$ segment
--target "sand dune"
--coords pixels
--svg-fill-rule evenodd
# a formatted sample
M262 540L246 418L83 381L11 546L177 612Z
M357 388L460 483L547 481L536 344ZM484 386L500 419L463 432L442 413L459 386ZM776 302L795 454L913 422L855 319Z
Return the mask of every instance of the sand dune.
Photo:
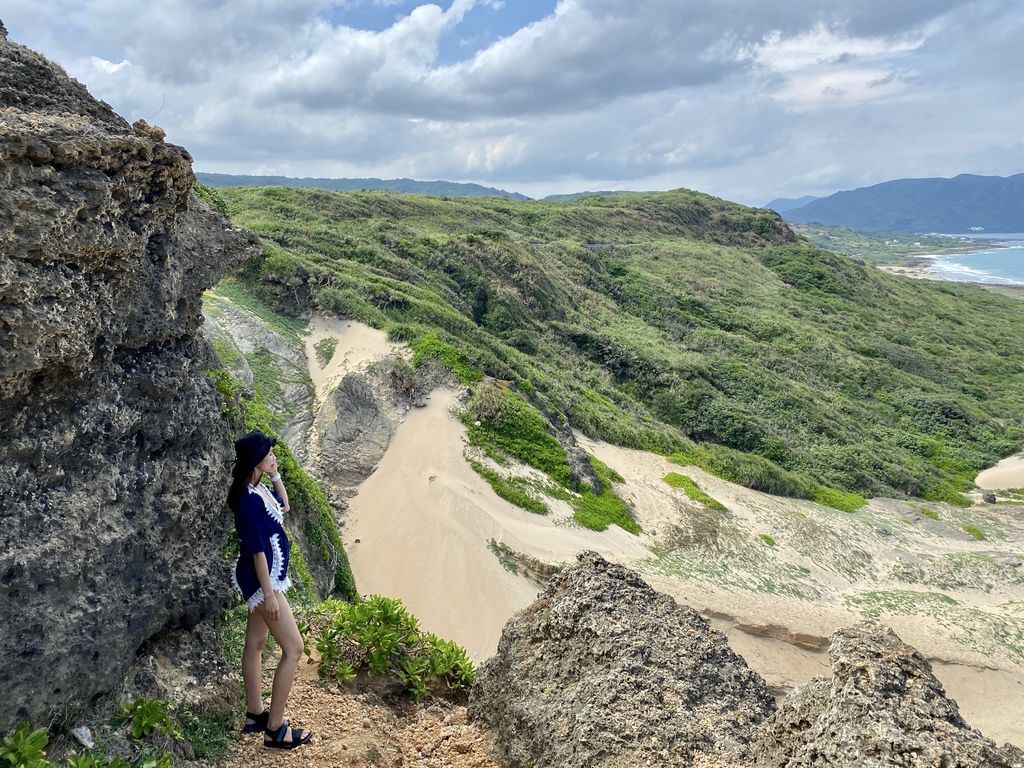
M457 402L452 391L435 391L427 408L412 410L398 430L377 471L361 484L351 501L345 536L355 577L361 591L400 597L428 630L459 641L478 660L493 655L505 620L514 612L532 602L539 590L531 581L507 571L487 546L490 538L549 562L569 561L582 549L595 549L610 558L625 560L647 552L637 538L618 528L603 534L570 525L564 516L540 516L525 511L496 496L487 483L470 468L463 455L463 426L449 410Z
M981 472L975 480L977 486L986 490L998 490L1024 488L1024 455L1016 455L1005 458L992 467Z

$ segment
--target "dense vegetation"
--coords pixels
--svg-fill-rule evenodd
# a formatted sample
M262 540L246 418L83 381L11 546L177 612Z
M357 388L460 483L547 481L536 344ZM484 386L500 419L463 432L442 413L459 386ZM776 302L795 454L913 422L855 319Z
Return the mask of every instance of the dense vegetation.
M309 633L317 635L316 646L319 653L318 669L321 675L341 683L351 681L361 672L377 676L394 678L416 701L420 701L431 692L463 698L467 697L475 678L475 669L463 648L455 643L421 631L418 620L408 612L399 600L375 595L364 601L352 603L331 599L323 601L308 617Z
M1024 440L1024 323L1019 302L975 287L899 279L820 250L797 237L770 210L750 209L689 191L584 197L569 203L483 199L456 201L378 193L338 193L284 188L220 189L233 219L263 236L264 254L235 277L283 311L302 313L312 306L386 329L392 338L410 342L420 359L438 359L469 384L486 374L506 381L556 424L566 421L592 437L666 453L679 452L693 462L771 492L858 502L859 497L829 496L835 489L864 495L909 494L956 501L978 469L1015 450Z

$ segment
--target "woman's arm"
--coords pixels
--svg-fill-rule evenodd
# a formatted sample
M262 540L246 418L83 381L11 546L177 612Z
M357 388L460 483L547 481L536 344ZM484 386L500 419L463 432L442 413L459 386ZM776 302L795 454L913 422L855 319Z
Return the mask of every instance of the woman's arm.
M266 617L272 621L276 621L279 616L279 606L277 601L275 592L271 584L269 569L265 553L261 551L253 555L254 564L258 580L263 591L264 597L264 610Z
M276 457L274 457L273 470L271 474L271 481L274 489L279 498L281 499L283 510L286 514L290 509L288 495L280 476L280 472L277 465Z

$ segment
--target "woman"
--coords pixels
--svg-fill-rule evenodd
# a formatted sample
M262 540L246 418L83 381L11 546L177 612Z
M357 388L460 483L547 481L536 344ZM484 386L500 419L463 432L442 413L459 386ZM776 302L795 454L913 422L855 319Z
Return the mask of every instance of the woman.
M241 593L249 609L242 668L248 710L243 732L254 733L263 728L268 738L263 741L267 747L291 749L308 742L313 732L289 727L284 711L303 648L303 643L285 594L290 585L288 574L290 543L284 528L283 516L289 509L287 492L282 482L273 450L276 440L254 430L235 442L236 459L227 503L234 512L235 525L240 541L240 554L234 569L235 586ZM270 710L264 708L262 697L262 651L269 633L273 635L283 654L275 672ZM273 491L260 481L264 475L269 476Z

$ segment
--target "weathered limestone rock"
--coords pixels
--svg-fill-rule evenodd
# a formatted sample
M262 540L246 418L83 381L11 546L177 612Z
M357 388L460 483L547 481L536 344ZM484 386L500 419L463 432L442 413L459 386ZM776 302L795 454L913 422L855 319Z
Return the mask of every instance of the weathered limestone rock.
M636 573L608 562L593 552L579 555L579 564L556 577L537 601L507 622L496 655L482 665L470 701L471 716L493 728L499 753L508 766L557 766L561 768L627 766L690 766L699 758L740 763L749 757L756 728L774 711L774 702L764 682L729 647L723 634L711 628L698 613L651 589Z
M578 564L556 576L537 601L507 622L496 655L482 665L470 699L470 716L492 729L495 751L507 767L554 766L573 768L587 766L699 766L709 768L1024 768L1024 752L1011 745L998 746L965 723L926 660L887 628L870 622L837 632L830 643L833 679L816 678L787 696L777 711L764 682L697 613L652 590L637 574L591 553L582 553Z
M973 729L961 717L956 702L948 698L926 659L888 628L874 623L866 623L835 633L830 648L833 679L816 678L790 694L766 726L761 738L759 766L786 768L886 768L893 765L903 768L1007 768L1024 766L1024 752L1007 744L1002 749Z
M335 492L356 486L371 474L387 449L392 435L393 425L385 413L386 405L379 400L366 376L361 373L348 373L327 397L316 416L314 427L318 437L317 474Z
M233 452L215 389L203 371L218 365L210 347L198 337L201 292L229 268L257 252L255 237L232 226L192 196L191 158L183 148L163 142L163 132L140 121L132 127L53 63L0 38L0 618L0 687L6 698L0 713L0 734L21 720L41 721L50 708L87 704L92 697L115 686L145 641L175 628L194 624L225 603L230 578L220 552L231 523L223 501Z

